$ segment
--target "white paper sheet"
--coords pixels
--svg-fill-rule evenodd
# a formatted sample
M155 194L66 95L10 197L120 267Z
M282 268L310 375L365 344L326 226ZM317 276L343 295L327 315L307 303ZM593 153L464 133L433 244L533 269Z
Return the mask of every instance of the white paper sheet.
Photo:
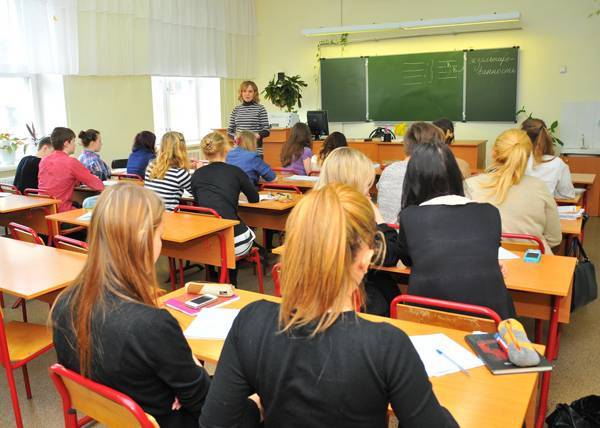
M311 181L315 182L318 181L319 177L317 176L296 175L291 175L293 176L285 177L285 178L289 180L306 181Z
M456 363L466 370L484 365L480 359L464 347L443 334L432 334L426 335L411 336L410 338L424 365L428 376L440 376L461 371ZM448 358L441 355L435 350L440 349Z
M500 260L504 260L519 259L519 256L507 250L502 247L499 247L498 252L498 259Z
M191 339L203 339L224 340L232 326L234 320L239 313L239 309L205 308L200 311L192 322L184 332L185 337Z
M77 220L84 221L91 221L92 213L92 211L89 211L77 218Z

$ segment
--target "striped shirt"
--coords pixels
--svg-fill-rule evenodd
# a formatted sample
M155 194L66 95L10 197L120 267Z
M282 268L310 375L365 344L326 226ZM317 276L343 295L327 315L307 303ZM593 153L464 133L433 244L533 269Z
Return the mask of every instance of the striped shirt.
M263 105L253 102L244 102L234 108L230 116L229 125L227 130L230 135L234 136L239 131L245 130L260 134L260 139L257 152L262 154L262 139L270 135L268 116L265 108Z
M191 176L187 170L179 168L170 167L167 171L163 179L152 179L149 175L150 168L147 169L145 176L145 181L144 186L152 190L158 194L164 202L167 210L172 211L180 202L184 190L191 192Z

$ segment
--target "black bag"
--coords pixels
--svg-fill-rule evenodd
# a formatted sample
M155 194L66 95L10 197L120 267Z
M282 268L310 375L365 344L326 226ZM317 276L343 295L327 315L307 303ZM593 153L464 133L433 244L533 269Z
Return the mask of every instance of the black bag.
M558 404L555 410L546 418L546 422L549 428L591 428L600 426L600 396L595 395L591 395L577 400L573 401L570 406L566 404Z
M598 288L596 280L595 268L593 264L589 259L579 239L573 237L571 247L569 253L570 256L574 256L578 259L574 274L571 308L571 312L595 300L598 296Z

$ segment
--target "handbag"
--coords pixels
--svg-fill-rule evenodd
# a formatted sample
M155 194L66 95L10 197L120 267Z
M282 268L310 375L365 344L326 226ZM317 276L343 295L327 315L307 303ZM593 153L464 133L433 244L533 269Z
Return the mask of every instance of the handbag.
M568 256L569 255L577 258L577 264L575 268L573 283L573 288L571 306L571 312L597 299L598 295L598 289L594 264L589 259L579 239L573 238Z

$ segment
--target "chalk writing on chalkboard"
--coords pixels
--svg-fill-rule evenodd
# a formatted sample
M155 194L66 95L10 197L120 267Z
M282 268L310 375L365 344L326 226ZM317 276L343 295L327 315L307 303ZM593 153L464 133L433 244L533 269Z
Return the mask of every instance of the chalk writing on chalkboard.
M500 55L490 55L488 56L471 58L469 59L470 67L477 75L484 76L516 74L517 70L516 56Z
M450 79L457 80L463 71L463 65L455 60L432 60L413 62L407 62L403 64L405 68L401 71L402 86L420 86L432 83L437 80L446 80Z

